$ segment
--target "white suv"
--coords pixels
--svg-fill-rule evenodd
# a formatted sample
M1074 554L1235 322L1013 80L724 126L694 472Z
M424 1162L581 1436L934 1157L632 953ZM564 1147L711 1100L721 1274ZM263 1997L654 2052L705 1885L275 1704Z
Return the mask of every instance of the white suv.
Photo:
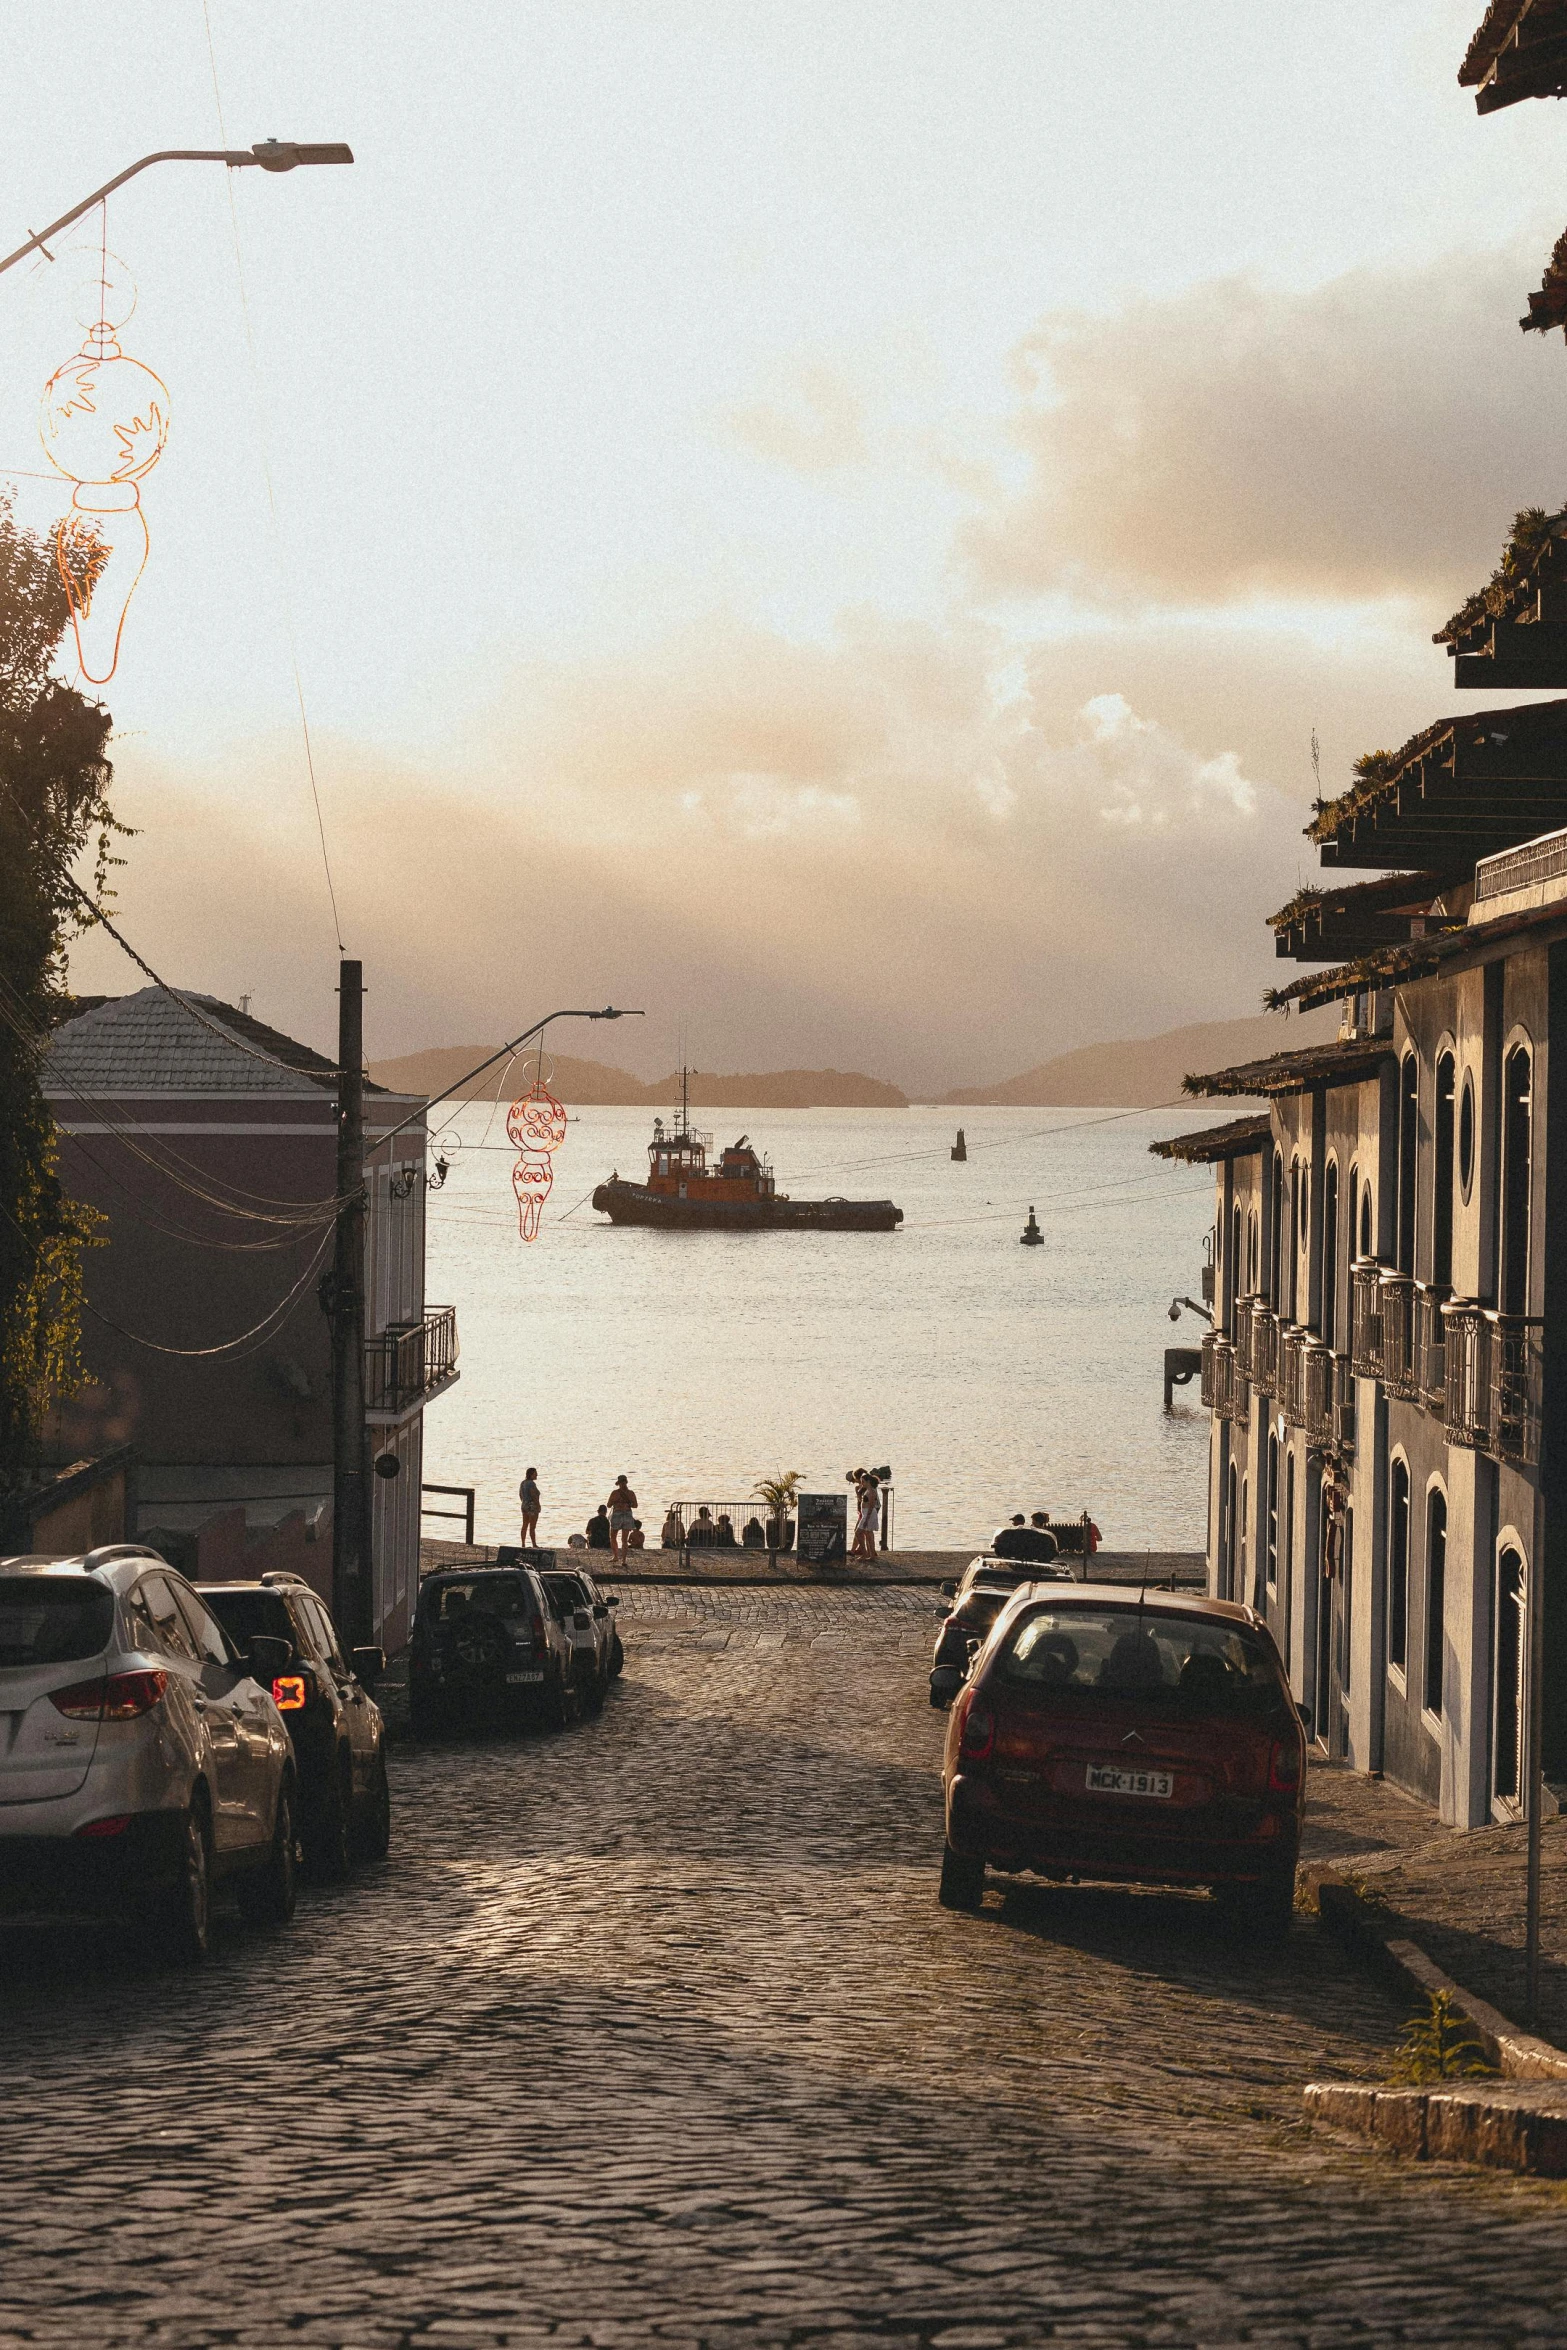
M104 1909L132 1916L162 1955L193 1963L207 1956L213 1886L232 1878L243 1915L257 1922L286 1922L293 1916L298 1858L292 1748L270 1687L287 1662L286 1644L257 1636L243 1661L192 1587L151 1549L117 1544L74 1558L0 1557L0 1911Z

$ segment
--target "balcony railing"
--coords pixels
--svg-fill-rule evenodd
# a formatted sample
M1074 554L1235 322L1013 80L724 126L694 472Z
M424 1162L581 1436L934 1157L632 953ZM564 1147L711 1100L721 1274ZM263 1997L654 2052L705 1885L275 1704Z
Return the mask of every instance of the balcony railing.
M1201 1390L1203 1403L1218 1417L1241 1427L1248 1425L1250 1406L1250 1387L1237 1365L1235 1348L1231 1340L1210 1332L1201 1343Z
M1361 1259L1351 1266L1351 1358L1356 1372L1362 1376L1381 1378L1383 1363L1383 1329L1380 1281L1382 1268L1375 1260Z
M1236 1297L1233 1310L1233 1341L1237 1371L1249 1380L1252 1372L1252 1310L1257 1301L1248 1296Z
M1352 1454L1355 1446L1355 1372L1353 1363L1347 1354L1339 1353L1332 1356L1332 1439L1341 1454Z
M1304 1424L1309 1440L1313 1445L1328 1446L1335 1442L1334 1403L1334 1371L1336 1358L1327 1346L1313 1337L1303 1350L1304 1396Z
M455 1307L428 1307L420 1322L395 1324L365 1342L365 1408L369 1413L386 1415L407 1411L454 1374L459 1352Z
M1415 1361L1415 1285L1411 1275L1383 1269L1379 1282L1379 1298L1382 1326L1382 1380L1389 1393L1406 1400L1420 1400Z
M1277 1397L1279 1390L1279 1356L1280 1326L1278 1316L1261 1300L1253 1300L1250 1315L1250 1383L1261 1394Z
M1439 1414L1445 1410L1446 1391L1445 1346L1446 1332L1441 1309L1452 1294L1449 1286L1417 1282L1414 1294L1414 1385L1420 1401L1430 1410Z
M1311 1333L1293 1326L1282 1326L1279 1335L1279 1371L1277 1393L1287 1425L1302 1429L1306 1424L1306 1356Z
M1537 1318L1505 1315L1464 1300L1452 1300L1444 1306L1445 1419L1450 1440L1520 1466L1539 1464L1542 1379L1541 1321Z

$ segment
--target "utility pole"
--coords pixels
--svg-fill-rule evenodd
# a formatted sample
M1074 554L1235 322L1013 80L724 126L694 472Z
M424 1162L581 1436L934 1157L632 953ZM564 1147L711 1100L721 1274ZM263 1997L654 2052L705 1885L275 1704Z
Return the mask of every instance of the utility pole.
M333 1487L333 1613L345 1645L369 1643L374 1629L364 1381L364 1285L366 1214L364 1169L362 963L348 958L340 963L336 1188L338 1202L331 1304L334 1480Z

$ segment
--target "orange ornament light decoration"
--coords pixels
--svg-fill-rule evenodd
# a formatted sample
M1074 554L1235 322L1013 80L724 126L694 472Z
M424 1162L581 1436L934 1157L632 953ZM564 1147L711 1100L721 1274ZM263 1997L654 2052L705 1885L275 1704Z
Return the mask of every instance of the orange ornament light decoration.
M168 389L150 368L123 353L116 336L136 305L135 287L121 264L105 250L92 256L98 266L84 285L77 318L88 329L81 350L52 375L42 394L39 428L44 454L62 475L75 483L71 507L56 529L56 557L68 598L82 673L92 683L104 683L114 674L127 605L146 562L149 544L138 485L160 459L169 429Z
M518 1207L520 1237L529 1244L537 1238L543 1208L553 1184L553 1155L566 1138L567 1112L538 1077L526 1096L512 1103L507 1118L508 1136L520 1153L511 1176Z

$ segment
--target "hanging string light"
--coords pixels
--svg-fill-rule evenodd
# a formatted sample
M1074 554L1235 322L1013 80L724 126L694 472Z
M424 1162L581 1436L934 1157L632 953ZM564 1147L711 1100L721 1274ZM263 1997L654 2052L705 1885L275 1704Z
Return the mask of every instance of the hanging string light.
M522 1241L531 1244L537 1237L543 1210L554 1181L553 1155L565 1139L568 1121L565 1108L542 1082L542 1039L535 1079L527 1094L511 1104L507 1120L508 1135L519 1154L512 1175Z

